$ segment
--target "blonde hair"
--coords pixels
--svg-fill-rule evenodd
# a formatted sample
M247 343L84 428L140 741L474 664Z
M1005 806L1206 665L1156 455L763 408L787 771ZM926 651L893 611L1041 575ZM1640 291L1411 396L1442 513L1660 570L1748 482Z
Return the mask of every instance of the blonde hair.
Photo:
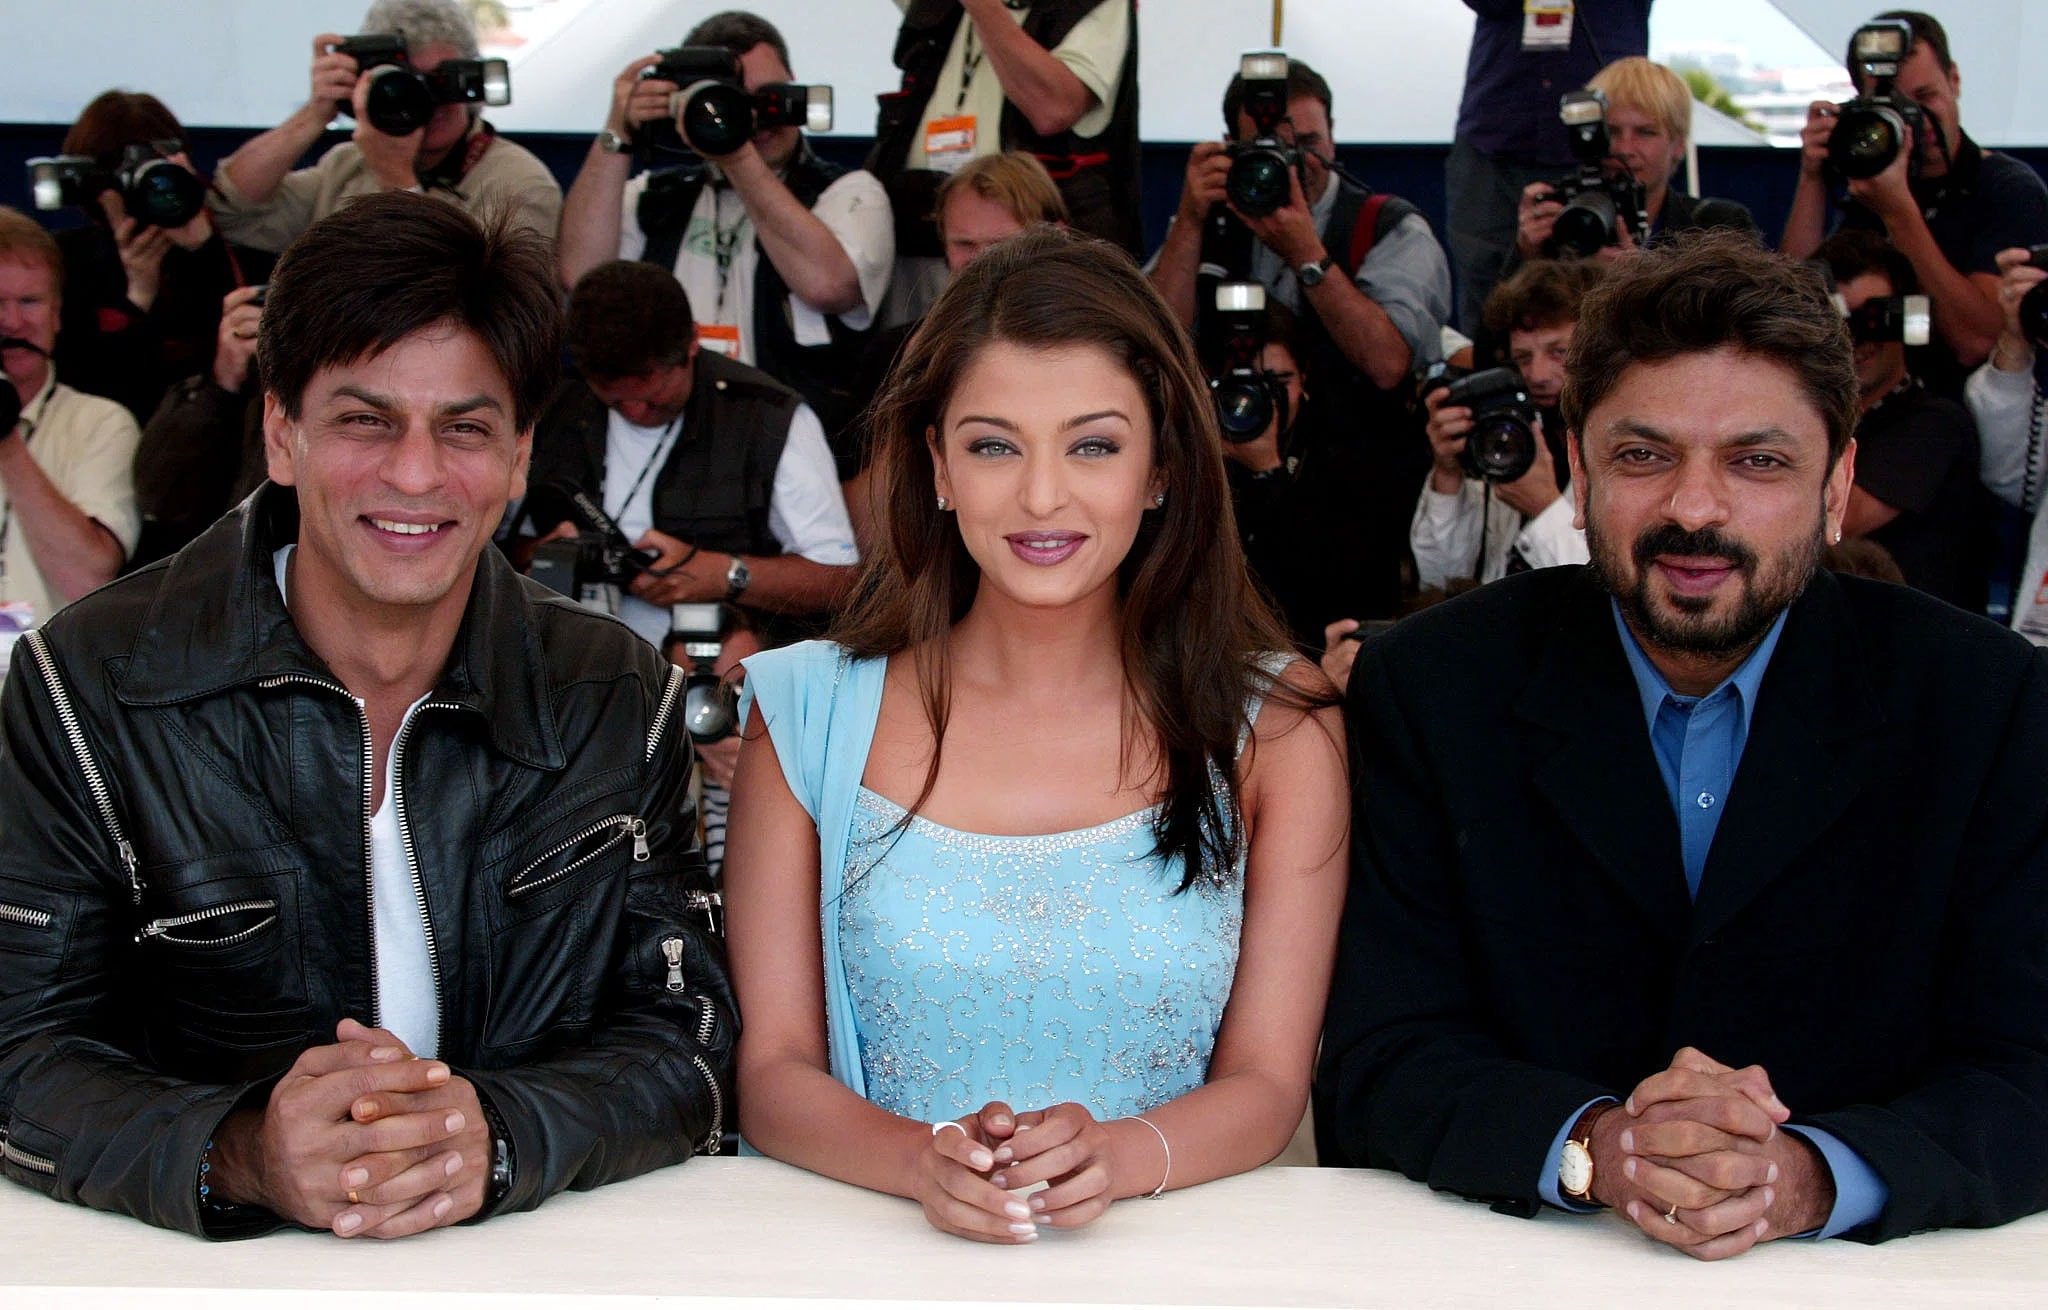
M63 263L60 250L52 234L38 222L16 209L0 204L0 260L10 260L26 264L41 263L49 269L53 302L59 293L63 277Z
M1025 228L1038 223L1067 224L1069 217L1067 206L1054 181L1038 159L1025 151L1013 151L976 158L945 178L934 195L934 216L943 236L945 207L953 196L965 190L1000 205Z
M1599 71L1588 83L1589 87L1604 92L1611 105L1625 106L1645 112L1675 141L1683 143L1689 140L1694 96L1684 80L1667 67L1639 55L1615 60Z

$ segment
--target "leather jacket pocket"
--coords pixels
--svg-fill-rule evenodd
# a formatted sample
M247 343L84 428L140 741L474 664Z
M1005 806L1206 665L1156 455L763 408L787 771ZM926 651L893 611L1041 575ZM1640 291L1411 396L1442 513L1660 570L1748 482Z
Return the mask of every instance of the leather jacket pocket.
M65 931L57 918L61 907L47 890L0 875L0 955L30 955L54 958L61 957Z

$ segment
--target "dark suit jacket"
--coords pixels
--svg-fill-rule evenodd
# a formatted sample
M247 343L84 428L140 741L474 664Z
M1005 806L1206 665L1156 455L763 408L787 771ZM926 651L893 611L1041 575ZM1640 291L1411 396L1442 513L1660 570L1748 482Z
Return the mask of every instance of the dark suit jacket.
M1820 574L1793 608L1759 693L1748 741L1694 904L1688 899L1675 820L1606 597L1583 568L1560 568L1508 578L1408 621L1361 653L1348 706L1356 794L1351 878L1318 1088L1325 1162L1378 1166L1533 1214L1548 1147L1569 1114L1597 1095L1622 1096L1688 1044L1732 1065L1763 1064L1795 1119L1836 1133L1883 1177L1891 1196L1881 1219L1854 1234L1872 1241L1942 1225L1993 1225L2048 1206L2048 660L2012 633L1906 589Z

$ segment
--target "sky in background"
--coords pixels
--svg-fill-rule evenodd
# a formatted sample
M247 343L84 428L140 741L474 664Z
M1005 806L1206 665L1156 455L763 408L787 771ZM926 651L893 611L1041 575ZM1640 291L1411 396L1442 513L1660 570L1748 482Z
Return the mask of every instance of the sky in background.
M1709 46L1735 46L1747 49L1751 66L1763 68L1834 64L1840 53L1829 54L1767 0L1657 0L1650 13L1651 57L1662 59L1670 51Z

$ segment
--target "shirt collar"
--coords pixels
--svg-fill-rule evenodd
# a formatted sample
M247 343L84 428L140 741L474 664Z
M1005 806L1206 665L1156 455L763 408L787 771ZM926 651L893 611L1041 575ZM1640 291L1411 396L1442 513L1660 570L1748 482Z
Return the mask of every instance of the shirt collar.
M1322 193L1310 206L1310 213L1316 221L1317 230L1322 231L1326 221L1333 212L1339 188L1339 179L1334 170L1325 169L1325 186Z
M46 359L46 373L45 382L35 395L22 405L21 414L30 435L43 421L57 385L56 370L53 361Z
M1685 697L1675 692L1650 660L1625 622L1618 603L1610 597L1610 610L1639 693L1646 724L1654 728L1658 712L1667 700L1681 706L1688 706L1713 698L1732 686L1742 714L1743 732L1747 733L1762 680L1784 627L1789 611L1781 612L1751 655L1706 697Z

